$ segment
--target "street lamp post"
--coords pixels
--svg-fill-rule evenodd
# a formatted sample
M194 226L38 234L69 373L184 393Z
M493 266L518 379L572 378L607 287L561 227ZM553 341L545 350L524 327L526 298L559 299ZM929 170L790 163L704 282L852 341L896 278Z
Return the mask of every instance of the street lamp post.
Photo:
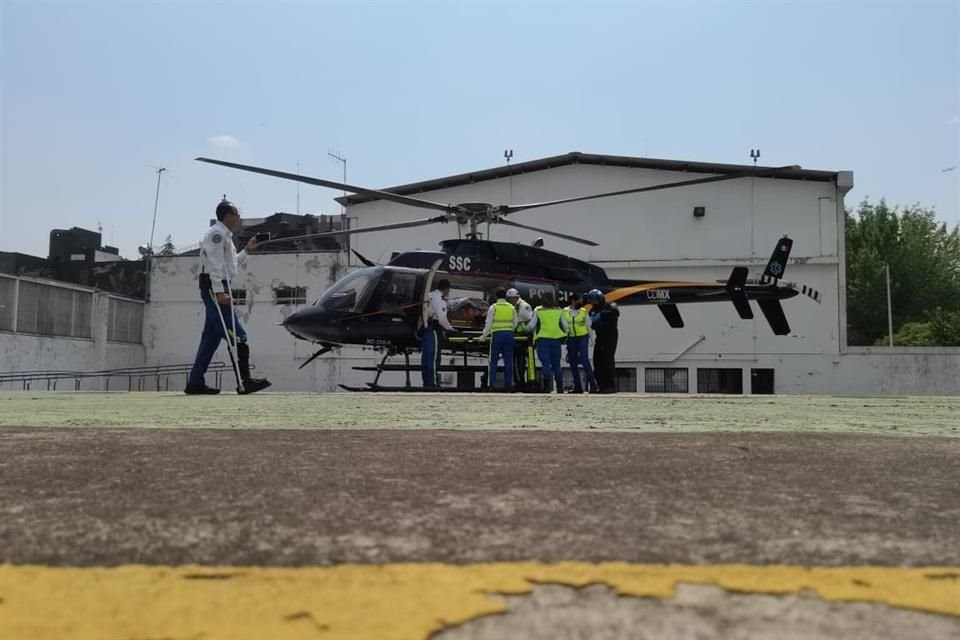
M156 220L157 216L158 203L160 186L161 176L162 172L166 171L166 168L157 168L157 175L158 175L155 199L155 205L153 215L153 219L151 231L150 241L148 246L151 253L153 252L153 244Z
M885 270L887 303L888 326L889 344L890 347L894 347L892 314L891 291L891 285L889 264L885 262L884 266Z
M166 168L161 167L157 169L157 183L153 216L150 239L145 255L145 290L144 292L145 300L150 301L151 289L150 284L152 265L152 258L154 254L154 249L153 245L158 206L161 177Z

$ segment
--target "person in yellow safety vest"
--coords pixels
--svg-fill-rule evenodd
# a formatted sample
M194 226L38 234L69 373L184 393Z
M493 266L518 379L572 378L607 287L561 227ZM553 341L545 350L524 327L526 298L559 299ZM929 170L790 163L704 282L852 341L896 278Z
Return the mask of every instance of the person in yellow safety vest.
M542 365L543 392L551 393L555 379L557 393L563 393L561 354L561 345L568 333L568 327L562 310L556 306L552 293L544 293L541 299L543 303L534 310L534 316L527 326L528 332L536 331L537 354Z
M510 391L513 387L513 366L514 334L518 321L516 308L506 300L506 292L499 289L496 293L496 301L488 310L484 329L479 338L481 341L491 334L487 387L491 390L495 387L498 361L502 355L504 363L504 390Z
M589 360L590 335L592 323L590 316L583 307L583 299L580 293L570 293L570 305L564 309L563 314L568 326L567 339L567 360L570 365L573 376L574 389L571 393L582 394L584 390L578 366L582 366L585 373L589 392L594 393L598 390L594 373Z
M514 366L515 382L521 385L534 382L535 377L533 357L533 338L532 334L515 346L514 353ZM506 300L516 308L518 317L516 332L517 336L527 334L526 327L533 316L533 308L528 302L522 299L516 288L509 288L506 293Z

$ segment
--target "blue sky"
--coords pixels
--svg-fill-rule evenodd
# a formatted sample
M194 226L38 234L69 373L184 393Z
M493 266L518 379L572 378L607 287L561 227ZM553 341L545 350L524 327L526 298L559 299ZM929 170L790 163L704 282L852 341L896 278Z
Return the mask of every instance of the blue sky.
M132 259L150 236L158 166L166 167L160 191L155 245L170 234L180 247L197 242L223 192L239 203L249 218L297 209L297 185L193 162L200 154L294 171L331 179L342 178L342 166L327 155L333 149L347 158L347 181L378 188L501 165L505 147L514 149L514 163L571 151L750 164L749 149L760 147L762 164L854 171L856 185L846 204L886 197L889 203L931 205L950 226L960 222L960 165L960 132L960 12L957 1L913 2L682 3L540 2L165 3L3 2L0 6L0 172L0 249L46 256L50 229L103 226L104 240ZM300 190L300 212L338 212L337 191L304 186Z

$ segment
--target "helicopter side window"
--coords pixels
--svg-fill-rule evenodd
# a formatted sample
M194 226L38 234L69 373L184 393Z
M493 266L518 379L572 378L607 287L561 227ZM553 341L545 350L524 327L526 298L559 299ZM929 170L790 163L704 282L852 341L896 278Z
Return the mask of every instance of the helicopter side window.
M416 280L416 275L408 273L392 272L388 271L384 273L365 307L367 312L379 311L389 314L402 314L406 313L415 306Z
M383 271L383 267L374 267L357 270L349 274L336 283L318 299L317 304L329 309L358 312L375 285L379 281Z

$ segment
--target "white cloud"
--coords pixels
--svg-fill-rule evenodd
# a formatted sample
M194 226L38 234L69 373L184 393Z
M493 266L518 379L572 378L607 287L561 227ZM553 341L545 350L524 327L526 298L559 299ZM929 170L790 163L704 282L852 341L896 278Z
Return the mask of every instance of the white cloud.
M223 148L239 148L241 145L240 141L229 135L218 135L208 139L209 143L215 146Z
M960 114L956 114L947 121L947 125L952 126L954 126L960 124Z

